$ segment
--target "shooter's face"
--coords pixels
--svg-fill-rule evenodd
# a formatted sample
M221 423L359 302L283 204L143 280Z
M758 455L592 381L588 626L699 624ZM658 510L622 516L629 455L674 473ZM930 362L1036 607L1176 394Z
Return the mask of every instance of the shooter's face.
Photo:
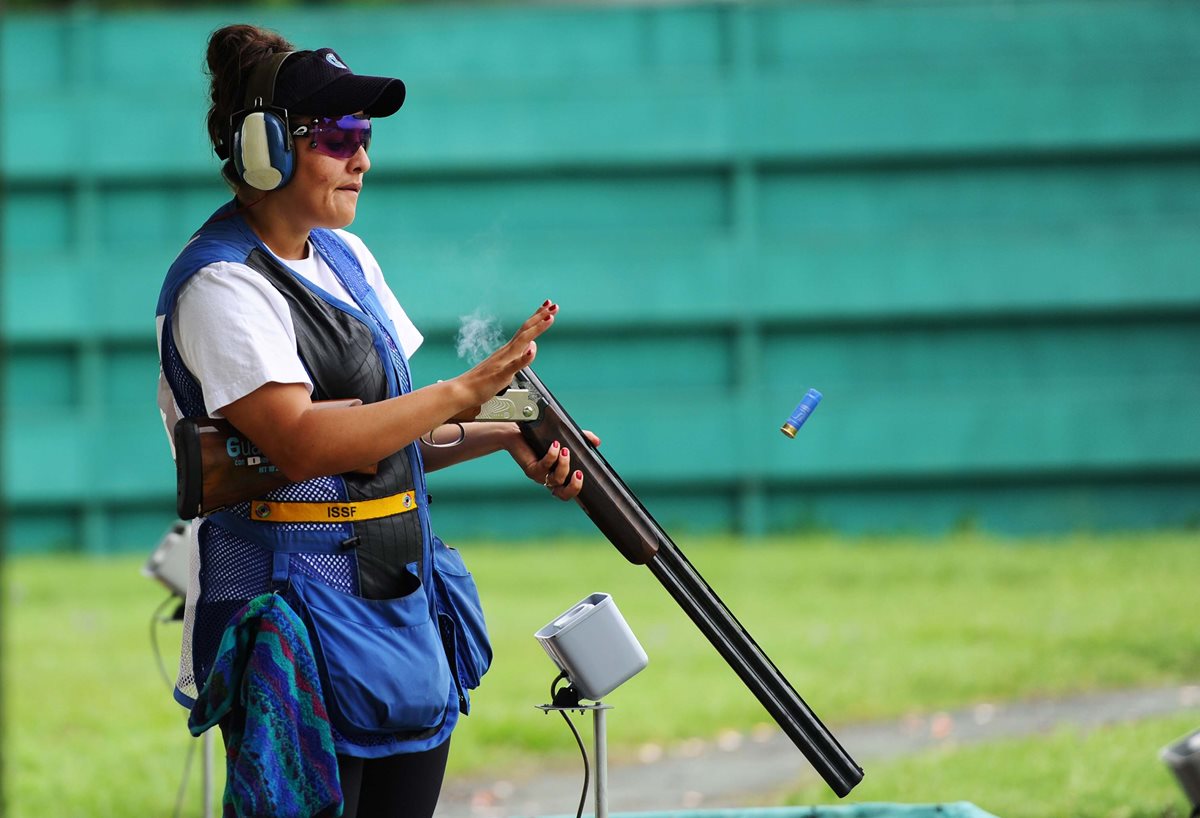
M295 141L296 167L293 180L276 194L286 200L289 213L306 227L341 228L348 226L355 218L358 198L362 188L364 175L371 165L365 147L360 147L351 157L343 159L327 155L311 147L308 140L301 138Z

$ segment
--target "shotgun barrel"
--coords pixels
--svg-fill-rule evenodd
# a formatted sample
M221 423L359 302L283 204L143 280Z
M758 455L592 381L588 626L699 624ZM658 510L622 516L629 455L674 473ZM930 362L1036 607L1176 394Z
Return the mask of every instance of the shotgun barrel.
M846 796L863 777L863 772L792 686L605 459L590 445L577 424L529 367L520 370L515 381L539 395L540 418L519 425L523 435L537 451L544 451L556 439L571 450L573 463L587 474L578 501L593 523L631 564L646 565L831 788L840 797Z

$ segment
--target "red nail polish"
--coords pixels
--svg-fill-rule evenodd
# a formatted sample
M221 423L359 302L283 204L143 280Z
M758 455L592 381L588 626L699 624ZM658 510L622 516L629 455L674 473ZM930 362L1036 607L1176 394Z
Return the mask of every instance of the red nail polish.
M556 440L551 444L551 448L555 448L559 446L560 446L560 442Z
M543 308L549 306L552 302L548 299L543 302L542 306Z
M582 472L577 470L574 474L574 479L578 480L582 479Z
M557 304L553 304L548 307L550 312L554 312L558 310L558 306Z
M564 457L569 456L569 450L565 448L563 448L560 452L560 457Z

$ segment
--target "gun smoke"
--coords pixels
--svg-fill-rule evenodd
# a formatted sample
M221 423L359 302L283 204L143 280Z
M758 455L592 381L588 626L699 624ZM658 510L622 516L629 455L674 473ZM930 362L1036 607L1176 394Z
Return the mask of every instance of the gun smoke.
M472 365L477 364L501 346L505 339L499 321L493 316L486 314L481 308L466 316L460 316L460 326L456 339L456 351L459 358L466 358Z

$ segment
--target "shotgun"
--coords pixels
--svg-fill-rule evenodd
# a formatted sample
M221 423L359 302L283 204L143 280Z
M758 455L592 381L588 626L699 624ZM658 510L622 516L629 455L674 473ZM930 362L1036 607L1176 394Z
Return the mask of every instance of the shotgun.
M181 519L189 520L236 503L261 498L264 494L289 482L270 458L227 420L208 417L188 417L178 421L173 430L176 460L177 492L177 514ZM459 422L516 421L537 419L539 407L526 390L509 388L480 406L450 420ZM358 399L314 401L315 410L361 405ZM354 470L354 473L375 474L378 465L372 464Z
M589 444L583 432L528 366L518 373L514 383L535 395L540 410L536 419L518 425L535 452L544 452L555 439L571 450L572 466L585 472L584 485L577 499L594 524L630 563L647 566L837 795L844 798L864 776L859 767L781 673L603 457Z

